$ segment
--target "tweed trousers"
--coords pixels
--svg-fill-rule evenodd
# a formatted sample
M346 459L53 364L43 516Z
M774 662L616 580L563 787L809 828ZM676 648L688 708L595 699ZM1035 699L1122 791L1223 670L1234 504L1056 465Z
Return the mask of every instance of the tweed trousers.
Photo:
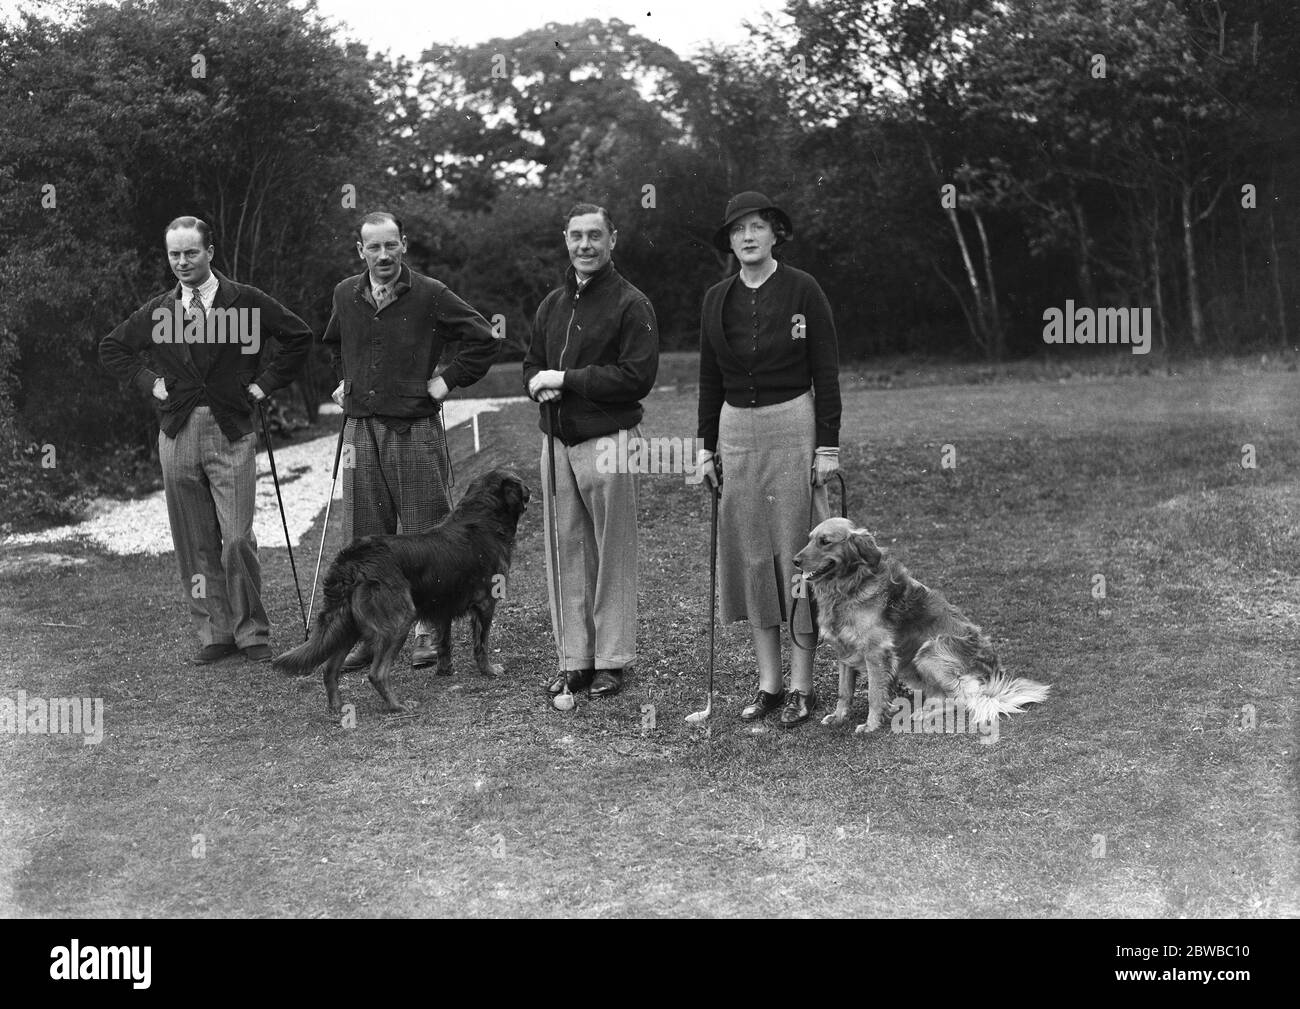
M375 417L351 418L346 421L345 444L353 449L353 466L343 468L343 532L345 544L365 535L425 532L451 514L450 489L445 434L439 413L429 417L413 419L408 433L396 433ZM420 620L416 626L416 635L431 634L433 629Z
M159 451L165 498L182 587L198 637L203 645L235 643L240 648L269 643L269 620L262 601L260 571L253 525L255 506L255 433L232 442L227 439L207 406L197 406L174 438L159 433Z

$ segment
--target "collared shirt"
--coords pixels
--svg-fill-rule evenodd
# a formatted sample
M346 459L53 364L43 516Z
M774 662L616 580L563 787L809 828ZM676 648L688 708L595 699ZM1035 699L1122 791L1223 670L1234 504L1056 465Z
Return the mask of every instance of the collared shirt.
M182 284L182 302L186 309L191 305L193 292L198 291L204 311L208 312L212 308L219 285L215 272L210 272L207 279L196 288L186 286Z

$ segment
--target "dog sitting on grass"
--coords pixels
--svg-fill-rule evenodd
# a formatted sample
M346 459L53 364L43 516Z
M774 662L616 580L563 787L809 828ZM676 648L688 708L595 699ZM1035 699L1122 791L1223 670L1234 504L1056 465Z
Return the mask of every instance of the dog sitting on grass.
M855 731L872 732L884 724L892 690L899 686L943 695L963 706L970 721L985 724L1045 700L1051 688L1036 681L1006 676L988 637L941 594L916 581L901 563L883 553L870 533L843 518L831 518L811 530L808 544L793 558L816 597L820 633L836 647L840 661L839 693L835 710L823 719L822 725L840 725L848 719L859 669L866 671L868 682L868 718Z
M530 490L517 475L507 470L493 470L473 480L455 510L442 522L426 533L362 537L340 551L329 570L323 586L324 604L307 641L274 659L274 667L290 675L307 675L322 665L329 710L336 715L341 711L338 680L346 656L359 638L368 640L373 656L368 678L391 712L413 709L414 702L399 702L389 684L390 669L417 617L429 621L438 630L438 675L452 674L450 628L454 619L469 615L472 624L474 660L482 676L500 675L502 667L487 660L487 638L510 565L518 522L530 499Z

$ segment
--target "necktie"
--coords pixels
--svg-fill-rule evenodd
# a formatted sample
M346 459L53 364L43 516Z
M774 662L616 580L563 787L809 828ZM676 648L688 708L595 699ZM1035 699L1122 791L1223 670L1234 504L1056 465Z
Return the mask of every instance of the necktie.
M203 335L199 342L190 345L191 355L200 373L206 372L209 364L208 349L206 342L206 315L198 289L192 289L188 312L191 318L197 316L199 320L200 331Z
M385 285L376 289L375 296L377 310L380 310L388 304L391 299L389 288Z

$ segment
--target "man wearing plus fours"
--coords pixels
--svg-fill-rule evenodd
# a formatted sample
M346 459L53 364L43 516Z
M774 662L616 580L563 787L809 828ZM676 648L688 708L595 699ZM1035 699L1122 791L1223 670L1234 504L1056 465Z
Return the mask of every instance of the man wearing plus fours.
M107 369L151 398L160 418L159 452L168 514L183 591L202 647L194 659L201 664L220 660L241 649L250 661L270 661L269 622L261 597L260 570L252 525L255 508L255 440L251 401L259 401L294 378L309 352L312 332L303 321L256 288L231 281L211 269L214 247L208 225L195 217L179 217L166 226L165 243L171 268L179 282L175 288L155 297L100 342L100 359ZM268 336L278 343L278 352L272 359L265 350Z
M549 687L551 693L589 687L593 696L614 695L621 689L623 670L636 656L637 574L636 475L620 465L610 474L596 466L604 438L639 437L643 399L653 387L658 365L658 324L648 299L617 272L610 260L618 235L605 208L580 202L566 214L564 237L571 263L562 286L550 292L538 309L522 376L529 395L541 404L540 429L550 434L552 416L559 418L553 439L543 439L541 466L547 544L558 542L559 571L547 549L548 593L562 673ZM556 490L553 503L549 486L548 443L555 447Z
M408 247L400 221L390 213L378 212L365 215L358 230L357 252L368 270L337 285L333 297L333 312L323 338L340 381L332 396L346 413L345 441L353 450L353 466L343 468L343 534L345 544L368 534L424 533L451 513L449 461L440 410L452 387L471 385L485 376L501 347L486 319L439 281L417 273L401 261ZM433 641L430 627L417 623L413 663L416 667L436 663L441 644ZM371 664L369 645L362 641L348 656L348 668ZM455 358L438 377L433 375L446 342L460 343Z

